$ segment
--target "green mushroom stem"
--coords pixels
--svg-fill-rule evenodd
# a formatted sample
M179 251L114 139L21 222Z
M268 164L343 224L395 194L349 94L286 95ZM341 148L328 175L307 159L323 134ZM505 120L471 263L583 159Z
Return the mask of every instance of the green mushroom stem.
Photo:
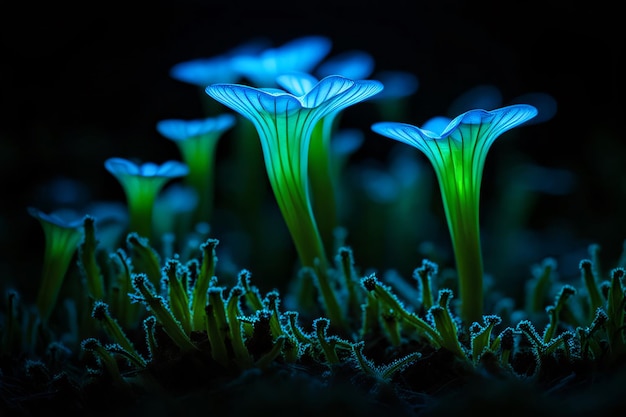
M298 74L281 77L280 85L287 85L293 94L283 91L269 91L244 85L223 83L208 86L206 92L210 96L244 116L254 124L261 142L266 171L278 205L294 243L302 267L314 270L319 290L332 327L347 331L347 322L331 283L326 249L313 212L310 186L309 157L311 140L316 124L325 117L366 99L382 90L382 83L370 80L353 80L338 76L330 76L319 81L313 77Z
M444 118L437 118L437 123L420 128L406 123L388 122L375 123L371 128L375 132L415 147L425 154L434 168L439 185L455 258L459 285L460 315L463 320L470 324L481 319L483 312L483 261L480 236L479 213L480 189L484 165L488 151L493 143L501 134L523 123L537 115L537 109L531 105L519 104L488 111L478 109L468 111L451 120Z
M478 201L467 201L461 206L457 200L450 199L460 196L455 189L445 188L448 183L443 178L440 182L444 201L446 217L454 251L456 268L459 279L459 294L461 294L461 316L470 321L479 321L483 313L484 296L483 291L483 277L484 271L482 250L478 217Z
M233 126L236 120L232 114L220 114L220 115L199 119L184 120L176 119L167 119L159 121L156 126L160 134L175 143L179 150L183 161L190 170L184 180L197 194L198 201L192 217L192 224L208 223L212 220L214 201L214 182L216 153L218 142L225 132Z
M150 162L141 164L137 164L124 158L110 158L105 161L105 168L117 179L124 190L127 200L129 215L129 230L141 236L150 239L152 235L153 210L156 198L167 182L175 178L184 177L189 174L189 169L186 164L172 160L159 165Z
M44 230L45 238L45 244L42 274L36 300L41 322L47 322L53 311L70 264L83 237L82 220L66 221L55 213L48 215L34 208L28 208L29 213L38 220Z

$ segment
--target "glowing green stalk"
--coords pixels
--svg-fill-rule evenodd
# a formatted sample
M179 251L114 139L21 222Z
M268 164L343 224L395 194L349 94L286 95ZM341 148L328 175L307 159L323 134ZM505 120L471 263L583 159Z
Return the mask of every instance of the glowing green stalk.
M308 163L309 177L309 182L311 189L313 212L318 220L319 228L323 243L326 248L333 248L335 230L338 225L337 201L337 177L336 162L331 147L331 139L336 129L341 111L345 107L341 107L332 110L319 119L311 132ZM278 84L294 95L306 95L320 82L317 78L307 73L294 71L281 74L275 79Z
M310 159L311 186L313 198L313 209L320 221L320 231L325 246L331 248L333 243L334 230L338 226L337 201L336 195L337 182L334 176L331 156L330 141L334 128L335 122L337 119L335 112L326 116L317 124L312 133L312 138L310 146Z
M489 111L481 110L471 110L462 114L451 121L445 127L441 125L436 129L419 128L409 124L390 122L377 123L372 126L372 130L382 135L416 147L428 157L435 171L439 184L455 257L461 303L460 315L463 320L470 322L479 321L483 312L483 264L480 240L479 215L479 205L480 189L485 159L490 146L501 134L523 123L536 115L538 111L533 106L520 104Z
M184 164L177 161L168 161L160 165L152 163L137 164L129 160L121 158L110 158L105 161L105 168L119 181L125 192L128 206L130 222L129 228L131 232L135 232L141 237L152 238L152 214L156 197L167 182L175 178L186 176L190 169Z
M261 89L235 84L215 84L206 88L207 94L248 118L255 125L261 142L267 174L277 202L295 245L302 266L313 268L318 278L319 287L331 322L340 327L345 327L344 319L328 276L329 262L312 209L309 192L308 161L311 135L316 123L325 115L359 102L381 90L383 85L378 82L366 80L356 81L337 76L329 76L314 85L299 86L299 95L293 95L277 89Z
M240 44L222 54L181 62L171 68L170 75L175 79L201 88L203 108L208 117L219 111L221 104L205 94L205 87L215 83L234 83L244 79L250 81L254 87L276 87L276 76L291 71L312 71L331 50L332 42L330 38L315 35L298 37L283 44L274 46L267 39L254 38ZM229 179L229 185L238 192L233 196L235 206L246 230L250 231L255 244L257 237L262 233L255 233L260 227L256 214L265 198L265 183L259 181L257 168L263 165L260 145L249 143L250 133L254 134L255 127L246 119L240 116L231 135L234 165L245 168Z
M42 276L38 291L36 304L42 321L47 322L55 306L66 274L70 263L83 237L83 220L78 218L74 212L60 211L47 214L35 208L29 207L28 212L39 221L44 231L45 237L45 245Z
M210 223L213 208L215 156L218 140L222 137L223 133L234 125L236 120L232 114L220 114L222 115L196 120L186 120L170 119L159 121L156 127L160 134L168 139L175 142L181 154L183 160L190 170L185 180L194 190L197 194L198 204L194 213L193 223L204 222Z

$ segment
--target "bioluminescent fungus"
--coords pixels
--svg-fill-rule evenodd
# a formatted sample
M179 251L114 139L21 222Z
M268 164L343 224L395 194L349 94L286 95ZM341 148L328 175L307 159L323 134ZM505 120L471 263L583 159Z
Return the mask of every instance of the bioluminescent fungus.
M173 119L168 119L157 122L156 129L164 137L175 142L182 156L183 162L187 165L189 172L184 181L196 191L198 198L198 204L192 218L193 223L203 222L210 223L213 207L214 191L215 154L218 141L226 131L235 124L236 120L234 115L226 113L206 118L189 120Z
M337 179L334 174L331 147L331 140L336 128L338 118L343 108L338 108L328 112L316 123L311 135L309 150L309 179L312 197L313 211L317 219L324 245L328 248L332 247L334 231L338 225L337 204L336 200L337 194ZM307 94L319 83L318 79L310 74L291 72L277 77L277 83L291 94L301 96Z
M153 210L156 198L167 182L188 175L189 169L186 164L173 160L167 161L160 165L151 162L137 163L127 159L114 157L105 161L105 168L116 178L123 188L126 196L129 214L129 230L147 238L152 238L152 228Z
M536 108L529 105L519 104L488 111L480 109L471 110L456 117L441 131L428 130L404 123L394 122L380 122L372 125L372 130L379 134L413 146L425 154L433 166L439 185L455 257L461 306L460 317L467 322L479 321L483 313L483 265L479 221L479 208L480 188L485 160L489 149L493 143L500 135L534 117L537 113Z
M267 39L260 37L254 38L222 54L210 58L196 59L179 63L171 69L170 74L173 78L202 87L202 103L207 116L213 116L218 110L219 103L204 94L204 87L217 83L237 83L245 79L255 88L276 87L276 76L288 71L310 71L326 57L332 46L331 40L323 36L312 35L299 37L280 45L274 46ZM246 118L240 117L232 131L233 167L247 167L245 170L234 168L236 175L231 175L230 185L234 191L232 198L233 210L238 213L244 229L253 236L258 236L259 225L256 214L261 208L266 197L267 183L260 182L256 173L262 168L263 162L262 152L258 144L250 144L249 137L255 134L254 127Z
M597 415L618 409L623 400L617 393L626 371L626 278L626 242L614 258L583 239L560 218L554 223L542 204L544 196L560 201L580 188L574 172L529 162L522 151L497 155L496 178L483 171L488 151L498 136L521 137L556 115L556 100L546 93L531 93L504 100L500 90L487 83L468 89L440 113L417 126L399 122L411 119L418 80L410 71L374 71L374 57L356 49L326 57L331 41L312 35L278 46L259 37L212 58L187 61L173 67L171 75L202 97L197 119L156 119L156 130L180 157L160 165L119 158L106 159L103 175L118 186L115 202L93 200L100 187L92 188L84 169L78 181L52 176L26 194L32 207L58 209L47 214L33 208L26 210L45 230L42 272L31 278L32 238L12 219L0 218L0 228L14 250L25 244L25 254L5 253L16 265L1 260L0 339L0 415L35 415L80 409L84 415L148 414L168 408L189 415L196 411L225 416L262 414L278 407L293 414L312 411L330 415L380 416L454 415L476 411L505 412L520 405L526 414L570 415L581 406ZM496 199L479 210L481 180ZM588 247L577 271L560 265L576 262L578 243ZM246 18L229 20L237 33L249 26ZM557 255L530 266L544 250ZM367 135L389 137L367 145ZM593 229L598 218L591 213L585 219ZM279 24L282 33L299 26ZM235 38L223 36L215 47ZM354 38L338 40L345 48Z
M329 316L335 325L342 326L344 320L328 277L328 259L312 208L309 186L309 154L311 138L316 125L324 116L365 100L382 90L382 84L374 80L352 80L339 76L329 76L311 85L304 85L304 81L313 81L309 78L302 78L300 83L294 83L290 91L298 91L293 94L277 89L262 89L236 84L215 84L206 88L207 94L250 120L256 128L261 142L267 174L277 202L295 245L302 266L311 268L316 272L320 291L325 302Z
M338 112L333 112L322 119L317 125L313 132L310 149L309 165L314 212L318 220L321 234L325 245L330 248L335 242L335 231L340 221L338 200L339 194L337 189L340 172L337 172L332 149L335 133L339 124L340 116ZM315 71L315 77L309 74L288 73L278 76L276 80L279 85L288 90L293 89L292 93L296 94L299 88L309 88L321 78L332 75L339 75L351 79L365 79L370 77L375 65L375 61L369 53L359 50L351 50L329 57L318 65Z
M36 208L28 207L28 213L40 222L45 236L45 243L42 276L38 289L36 304L39 311L40 319L44 322L48 321L57 302L58 296L71 261L78 248L79 244L83 238L83 224L84 216L80 216L74 210L58 210L47 214Z

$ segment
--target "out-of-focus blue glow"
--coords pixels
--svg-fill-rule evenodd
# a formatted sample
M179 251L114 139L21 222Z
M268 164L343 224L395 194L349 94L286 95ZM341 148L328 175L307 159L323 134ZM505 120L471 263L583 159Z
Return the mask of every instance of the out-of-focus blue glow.
M373 99L379 100L391 98L398 98L410 96L418 90L419 85L419 81L416 75L406 71L394 70L387 70L376 72L375 78L382 82L384 86L384 90Z
M119 246L126 230L129 222L128 210L125 204L119 201L95 201L86 206L85 212L93 217L97 228L99 245L111 251L116 250Z
M180 81L198 86L203 88L211 84L220 82L225 83L235 82L241 79L241 74L236 71L232 65L232 57L241 56L256 55L269 46L269 41L263 38L255 38L238 46L223 54L204 58L199 58L181 62L173 66L170 70L170 76Z
M420 177L424 176L424 164L421 159L417 157L416 153L410 152L404 152L405 150L402 152L395 152L391 154L389 169L393 177L396 178L397 182L405 188L415 185Z
M451 119L447 117L443 116L436 116L429 119L422 125L422 129L433 133L433 136L440 135L447 127L451 121Z
M179 183L175 183L163 189L163 191L158 196L155 204L161 207L167 207L167 211L173 213L187 213L192 211L196 206L198 199L197 193L192 187Z
M61 208L47 213L34 207L27 207L28 213L35 218L43 222L51 224L63 229L74 229L82 227L84 220L84 215L73 209Z
M276 83L290 94L297 96L303 96L307 94L318 84L319 80L309 73L297 72L292 71L279 75L276 79ZM266 91L274 91L279 93L280 89L263 89Z
M165 236L169 233L173 233L173 236L180 241L192 228L193 218L192 214L198 205L199 201L199 197L196 190L191 186L180 183L174 183L164 188L156 198L154 206L154 231L156 236Z
M488 84L476 86L466 91L457 97L449 106L447 110L447 115L451 117L468 111L472 109L477 109L492 110L501 106L503 101L502 95L500 91L496 86Z
M91 192L89 186L85 183L76 179L61 176L50 179L36 188L36 198L42 205L52 207L74 207L78 208L82 207L88 203L91 197Z
M526 122L526 124L535 124L545 122L552 119L555 115L557 111L557 102L555 98L547 93L539 92L531 92L519 96L512 100L512 103L527 103L532 105L538 109L538 115L534 118Z
M256 54L241 54L233 57L231 61L233 69L247 79L254 85L258 87L272 87L276 85L275 80L278 75L292 71L311 72L330 51L332 44L329 38L322 36L305 36L291 41L275 48L266 49Z
M222 114L217 116L200 119L187 120L175 119L168 119L157 122L156 128L159 133L170 140L176 141L180 141L191 138L214 132L221 132L227 130L235 124L236 120L235 116L231 114Z
M362 188L368 198L372 201L379 204L390 204L398 198L399 191L399 186L392 175L386 170L370 166L371 167L363 167L359 173L358 183Z
M493 110L503 105L503 97L501 91L494 85L487 84L485 85L479 85L468 90L456 98L447 109L447 113L449 117L474 109ZM531 92L519 96L508 102L510 104L529 104L536 108L538 112L534 118L528 120L523 124L527 125L541 123L552 119L556 113L557 109L557 102L551 95L541 92Z
M369 53L359 50L351 50L331 57L320 64L315 73L321 78L331 75L339 75L353 79L364 79L370 77L373 71L375 64L374 59Z
M331 141L331 148L334 154L339 156L344 155L348 155L358 150L364 141L364 133L360 129L352 128L346 128L336 131Z
M136 163L127 159L114 157L105 160L105 168L116 177L123 176L157 177L164 178L175 178L184 176L188 174L188 168L186 164L173 160L167 161L160 165L152 162Z
M203 87L216 82L236 82L239 78L239 74L232 70L230 57L225 56L219 56L210 58L200 58L179 63L173 66L170 71L170 76L173 78L183 82Z
M530 190L535 192L539 192L551 195L565 195L572 192L576 184L576 178L573 172L563 169L543 167L535 164L528 164L518 167L515 171L515 177L519 179L519 183L522 184Z

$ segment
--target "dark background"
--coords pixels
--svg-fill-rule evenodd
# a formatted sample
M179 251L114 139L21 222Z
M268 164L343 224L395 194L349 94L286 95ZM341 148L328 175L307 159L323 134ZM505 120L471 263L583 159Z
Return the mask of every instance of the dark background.
M626 185L624 178L624 64L625 35L615 7L596 2L577 7L574 2L537 1L522 2L416 1L364 1L359 4L297 1L287 4L185 0L150 2L149 6L112 2L86 3L77 6L17 4L11 12L2 13L0 28L2 38L0 156L4 185L0 228L4 271L16 281L38 267L42 246L40 225L26 214L25 207L36 203L41 184L58 175L88 181L93 198L124 198L118 183L103 168L104 159L117 156L162 162L177 155L175 147L155 132L155 122L167 118L195 118L203 115L196 89L169 77L169 69L177 62L220 54L256 36L265 36L278 45L303 35L324 35L333 39L333 53L354 49L366 50L375 56L377 68L406 70L418 75L420 86L412 101L410 123L419 125L430 117L443 113L454 98L475 85L492 84L500 88L505 102L521 94L538 91L550 94L558 102L557 116L545 123L524 127L514 141L498 141L490 152L485 173L483 202L486 214L497 199L498 161L511 151L540 166L563 169L575 174L576 186L564 195L539 195L527 228L564 238L540 256L562 256L591 242L600 243L609 261L618 257L626 234L624 212ZM369 133L358 158L382 155L392 142ZM366 127L377 120L360 121Z

